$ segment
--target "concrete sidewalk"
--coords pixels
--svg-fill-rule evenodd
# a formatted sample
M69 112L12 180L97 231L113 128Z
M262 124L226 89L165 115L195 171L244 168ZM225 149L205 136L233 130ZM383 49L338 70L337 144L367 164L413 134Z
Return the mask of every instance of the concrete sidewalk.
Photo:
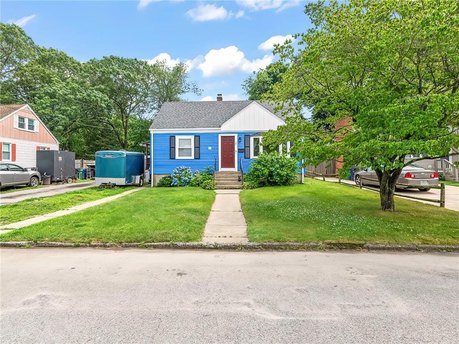
M66 184L52 185L41 188L33 189L29 189L20 191L10 192L3 194L0 193L0 205L16 203L27 199L41 197L47 197L87 188L95 186L94 181L90 182L76 183Z
M90 202L85 203L66 209L57 211L52 213L42 215L18 222L0 226L0 235L9 232L14 229L18 229L32 225L38 223L51 219L71 214L75 212L99 205L110 202L117 199L125 196L134 192L142 190L142 188L137 188L116 195L107 197L97 200Z
M239 199L239 194L240 190L216 190L217 195L205 227L203 242L208 243L248 243L246 222L242 211Z

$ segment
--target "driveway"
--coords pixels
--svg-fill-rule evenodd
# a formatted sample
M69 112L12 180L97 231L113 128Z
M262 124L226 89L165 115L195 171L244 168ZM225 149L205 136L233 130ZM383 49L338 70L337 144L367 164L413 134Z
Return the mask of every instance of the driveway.
M50 185L45 187L34 189L29 189L21 191L10 192L2 194L0 194L0 205L6 204L17 203L17 202L32 198L52 196L64 193L87 188L94 186L96 184L93 182L86 182L82 183L76 183L64 184Z
M457 343L459 312L457 297L459 290L458 255L307 252L257 252L64 249L1 249L1 266L0 298L1 320L0 342L7 343L313 343Z

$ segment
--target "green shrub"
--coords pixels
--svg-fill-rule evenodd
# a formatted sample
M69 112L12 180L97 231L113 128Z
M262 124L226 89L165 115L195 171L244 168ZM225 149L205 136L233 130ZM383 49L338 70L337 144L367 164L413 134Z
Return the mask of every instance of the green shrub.
M213 179L209 179L211 180L205 180L201 185L202 188L206 190L213 190L215 189L215 185Z
M212 181L213 179L213 175L208 173L205 169L204 171L196 172L189 185L192 186L201 187L203 184L204 183L210 180Z
M157 187L171 187L172 185L172 177L168 175L163 177L158 181Z
M277 153L270 153L266 154L262 154L255 160L252 163L246 178L248 188L267 186L284 185L289 185L294 183L297 177L298 162L294 159Z

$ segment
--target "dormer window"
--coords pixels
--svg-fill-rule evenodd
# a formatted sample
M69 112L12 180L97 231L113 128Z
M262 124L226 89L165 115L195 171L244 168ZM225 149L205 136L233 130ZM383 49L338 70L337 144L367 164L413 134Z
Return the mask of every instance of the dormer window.
M17 119L17 128L24 130L35 132L37 128L36 127L36 122L34 119L20 116L18 116Z
M25 129L26 127L26 118L22 117L18 117L18 127L21 129Z

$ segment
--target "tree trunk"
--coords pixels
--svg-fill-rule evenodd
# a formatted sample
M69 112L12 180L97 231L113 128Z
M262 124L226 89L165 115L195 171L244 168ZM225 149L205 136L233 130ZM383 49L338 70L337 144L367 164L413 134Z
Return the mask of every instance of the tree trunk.
M401 169L395 169L388 171L376 171L379 180L380 186L380 200L381 210L386 211L395 211L394 195L395 191L396 183L401 173Z

